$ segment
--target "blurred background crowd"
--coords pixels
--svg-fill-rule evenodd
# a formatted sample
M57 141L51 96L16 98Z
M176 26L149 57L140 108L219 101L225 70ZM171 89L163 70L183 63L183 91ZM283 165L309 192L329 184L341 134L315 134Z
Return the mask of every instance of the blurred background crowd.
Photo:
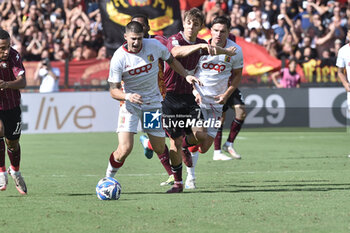
M219 15L225 15L231 17L231 33L237 36L244 37L247 41L264 46L271 55L281 60L295 58L299 64L315 59L326 64L334 64L338 49L346 42L347 28L350 24L350 0L342 1L310 0L268 0L264 1L250 0L201 0L197 1L179 0L183 11L195 2L205 15L205 24L209 29L211 20ZM0 0L0 27L10 32L14 48L20 52L24 61L38 61L46 57L53 61L70 60L81 60L93 58L101 59L106 58L106 49L103 45L103 38L101 17L97 0L57 0L53 1L45 0Z
M67 58L70 60L78 60L94 58L101 58L105 57L103 42L101 17L98 6L98 1L62 0L51 1L47 0L0 0L0 27L6 30L10 33L14 49L20 52L24 61L38 61L45 57L51 60L62 61Z

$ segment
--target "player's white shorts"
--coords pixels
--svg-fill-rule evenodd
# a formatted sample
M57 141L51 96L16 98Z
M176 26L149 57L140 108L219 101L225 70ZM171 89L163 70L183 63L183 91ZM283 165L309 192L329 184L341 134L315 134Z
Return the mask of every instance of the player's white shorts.
M216 126L215 122L220 121L222 116L222 107L220 108L209 108L211 109L205 108L201 108L201 111L203 115L204 121L209 121L209 127L205 127L207 131L207 133L210 137L215 138L218 130L220 128L216 127Z
M347 92L347 99L348 111L350 111L350 92Z
M128 132L137 133L138 124L141 119L141 124L144 131L145 132L158 137L165 137L165 132L161 126L158 128L144 128L143 120L144 113L153 112L157 112L161 113L161 103L159 102L141 105L135 104L127 102L120 107L118 119L118 125L117 132Z

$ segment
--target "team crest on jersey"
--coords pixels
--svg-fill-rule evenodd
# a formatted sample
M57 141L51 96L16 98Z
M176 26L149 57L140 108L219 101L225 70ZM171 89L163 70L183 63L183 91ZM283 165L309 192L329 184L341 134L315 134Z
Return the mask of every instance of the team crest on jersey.
M7 63L5 62L1 62L0 65L1 63L0 67L3 68L7 68Z
M231 58L230 56L226 55L225 58L225 62L230 62Z
M150 62L153 62L154 60L154 58L152 54L150 55L147 56L147 57Z

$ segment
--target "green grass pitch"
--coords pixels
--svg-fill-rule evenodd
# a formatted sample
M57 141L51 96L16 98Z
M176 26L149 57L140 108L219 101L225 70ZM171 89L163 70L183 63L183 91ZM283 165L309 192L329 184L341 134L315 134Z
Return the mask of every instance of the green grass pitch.
M198 189L180 194L164 194L168 187L159 186L167 177L156 155L150 161L144 157L142 147L138 140L140 134L135 136L135 143L133 151L116 177L122 186L122 195L118 201L99 201L95 194L95 185L104 176L109 154L118 146L116 133L21 135L22 155L21 170L28 187L28 196L22 196L18 193L11 178L6 191L0 193L0 232L8 233L51 232L128 232L150 232L154 233L169 232L217 232L221 233L232 232L326 232L350 232L350 160L347 156L350 152L350 133L342 132L323 131L308 132L301 130L293 132L271 132L243 129L236 142L236 150L242 154L242 160L220 161L212 161L212 151L200 156L197 167L197 181Z

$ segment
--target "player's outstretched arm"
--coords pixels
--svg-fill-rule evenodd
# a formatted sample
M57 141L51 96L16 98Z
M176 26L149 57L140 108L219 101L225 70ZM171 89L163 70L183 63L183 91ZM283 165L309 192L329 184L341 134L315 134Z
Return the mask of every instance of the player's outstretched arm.
M230 78L231 80L231 84L223 94L218 95L214 97L216 99L216 103L220 104L224 104L226 103L228 99L232 94L238 87L240 83L242 78L242 74L243 68L238 68L240 69L234 69Z
M170 56L170 58L166 61L172 69L180 75L180 76L185 77L186 81L191 84L193 84L197 83L198 85L202 85L202 83L197 78L193 76L188 74L184 67L183 67L181 63L172 56Z
M191 45L176 46L171 49L171 54L176 58L180 58L185 57L201 49L209 50L208 49L208 44L203 43Z
M237 54L236 52L237 48L234 46L228 48L224 48L217 46L211 46L211 52L209 52L209 54L214 55L216 55L225 54L229 56L233 56Z
M11 89L21 89L26 87L26 81L24 73L23 75L19 75L16 79L17 80L9 81L0 80L0 89L2 90L10 88Z
M129 101L133 103L139 104L143 104L142 98L141 95L140 95L136 93L125 93L123 92L121 83L115 83L109 82L110 87L110 91L111 97L119 101Z

